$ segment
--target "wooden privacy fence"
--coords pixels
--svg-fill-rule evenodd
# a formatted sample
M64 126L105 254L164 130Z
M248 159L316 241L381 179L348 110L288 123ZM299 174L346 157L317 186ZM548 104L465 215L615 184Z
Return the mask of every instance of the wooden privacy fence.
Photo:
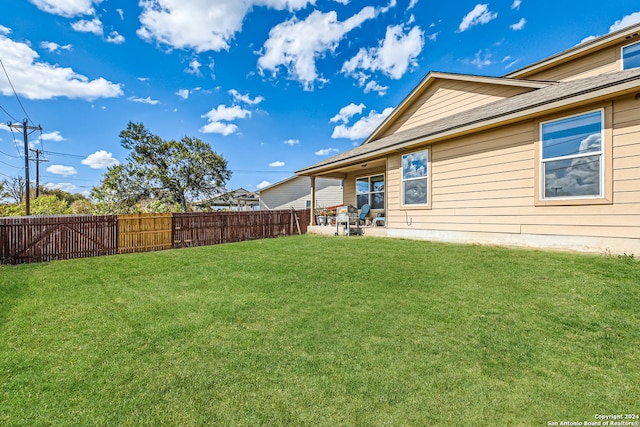
M275 211L225 212L173 214L143 214L96 216L85 215L79 216L25 217L0 218L0 264L11 264L37 262L123 253L152 251L189 246L201 246L306 233L310 218L310 210L298 211Z
M0 264L11 264L50 261L56 259L67 259L116 254L117 250L117 216L69 216L0 218Z
M287 235L297 234L299 225L301 233L306 233L307 226L310 218L310 211L288 211L280 210L274 211L222 212L214 214L204 213L181 213L173 215L173 247L211 245L257 239L269 238ZM294 215L298 217L297 224Z
M118 252L123 253L142 252L162 250L171 248L173 243L172 236L172 213L165 214L136 214L118 215Z

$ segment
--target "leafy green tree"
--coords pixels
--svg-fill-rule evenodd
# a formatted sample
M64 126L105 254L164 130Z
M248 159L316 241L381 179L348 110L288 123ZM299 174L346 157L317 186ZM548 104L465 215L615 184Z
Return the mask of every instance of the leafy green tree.
M59 199L54 195L47 195L32 199L30 202L30 211L31 215L50 215L71 214L72 212L67 202ZM17 204L3 206L0 212L1 216L26 216L26 206L25 202Z
M70 207L74 202L81 201L88 201L88 198L82 194L78 193L72 193L64 191L60 189L50 189L44 188L40 191L42 195L55 195L58 199L66 201Z
M208 144L197 138L184 137L179 141L172 140L168 141L162 139L145 128L143 124L128 123L127 129L120 133L121 145L130 151L126 163L108 168L99 186L92 189L91 195L97 202L98 209L110 213L130 212L142 201L158 201L167 205L178 204L182 213L187 211L189 203L199 198L213 196L224 192L226 182L231 178L231 173L227 168L227 161L221 156L214 152Z

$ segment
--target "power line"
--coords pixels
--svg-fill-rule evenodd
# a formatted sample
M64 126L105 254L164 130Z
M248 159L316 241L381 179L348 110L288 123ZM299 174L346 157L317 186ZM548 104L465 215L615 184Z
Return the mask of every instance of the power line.
M9 154L2 151L0 151L0 154L2 154L10 158L11 159L12 159L16 158L16 157L15 157ZM24 159L20 156L17 157L18 158L20 159Z
M16 149L19 158L24 159L23 155L21 155L20 151L16 142L16 138L14 130L14 128L10 126L9 127L11 130L13 138L14 146Z
M50 151L42 150L42 153L45 154L56 156L66 157L80 159L84 159L88 156L77 155L75 154L63 153Z
M11 118L14 121L19 121L13 117L5 108L0 105L0 109L8 115L10 119Z
M21 108L29 122L33 123L33 122L26 111L15 89L2 60L0 58L0 64L2 67L12 90ZM16 120L14 119L14 121L18 121Z
M23 167L18 167L2 161L0 161L0 163L1 163L7 166L17 169L23 169Z

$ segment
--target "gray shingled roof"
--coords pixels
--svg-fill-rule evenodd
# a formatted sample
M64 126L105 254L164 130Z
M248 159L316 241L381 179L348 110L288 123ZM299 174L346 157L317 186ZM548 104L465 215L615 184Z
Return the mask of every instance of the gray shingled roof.
M596 98L608 93L613 94L622 90L636 89L640 90L640 69L629 70L599 75L594 77L555 83L550 86L497 101L456 114L372 141L297 171L299 175L312 174L315 170L344 165L352 161L359 161L382 155L413 142L425 142L460 131L483 127L490 124L496 125L501 122L525 117L558 102L563 102L569 105L585 98Z

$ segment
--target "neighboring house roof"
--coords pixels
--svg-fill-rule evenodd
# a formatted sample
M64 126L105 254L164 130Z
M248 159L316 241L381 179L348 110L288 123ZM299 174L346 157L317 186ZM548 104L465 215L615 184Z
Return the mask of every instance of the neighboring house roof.
M441 80L452 80L496 86L507 86L518 87L532 90L545 87L553 83L533 80L514 79L501 77L492 77L473 75L452 73L436 72L430 72L425 77L393 111L367 138L362 144L366 144L378 138L404 111L429 87Z
M477 131L498 125L553 111L568 106L574 106L640 90L640 69L626 70L577 80L551 83L539 89L468 110L369 142L298 171L297 175L316 175L340 167L383 156L395 150L401 151L415 145L436 142L442 139Z
M259 194L262 192L270 190L276 187L278 187L292 180L300 178L299 176L294 175L289 177L275 183L269 185L260 189L257 193Z
M573 47L517 70L516 70L504 76L508 78L522 78L529 74L543 70L589 54L597 48L601 48L618 43L623 37L630 40L630 42L640 39L640 25L633 25L600 37L594 38L581 43Z
M253 202L258 203L258 197L256 193L247 190L243 188L238 188L238 189L230 191L221 195L212 198L201 202L200 201L199 205L204 206L229 206L236 205L240 202Z

